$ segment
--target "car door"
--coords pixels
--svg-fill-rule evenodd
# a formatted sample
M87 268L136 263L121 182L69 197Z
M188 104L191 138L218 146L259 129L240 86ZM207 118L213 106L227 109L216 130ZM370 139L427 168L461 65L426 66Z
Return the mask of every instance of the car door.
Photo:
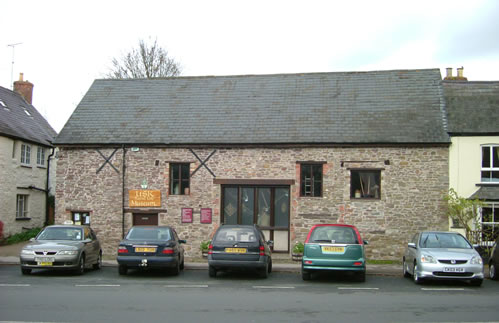
M92 263L92 264L96 262L97 260L98 255L99 251L99 244L94 235L93 236L91 230L89 227L85 227L84 230L84 241L85 245L84 248L86 257L85 261L87 264Z
M419 237L419 234L415 234L409 242L415 244L416 248L414 248L407 246L405 255L406 263L409 264L409 268L409 269L413 267L410 264L413 264L415 259L416 259L417 250Z

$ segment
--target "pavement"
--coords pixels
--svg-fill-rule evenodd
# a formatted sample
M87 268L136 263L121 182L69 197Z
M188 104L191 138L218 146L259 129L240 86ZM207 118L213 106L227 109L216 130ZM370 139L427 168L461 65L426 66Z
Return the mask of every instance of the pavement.
M0 265L19 265L19 255L20 251L27 242L22 243L0 246ZM367 264L367 275L392 276L402 276L402 268L400 264ZM273 272L300 272L301 263L298 261L292 261L288 258L284 258L280 255L273 255ZM198 261L193 261L185 262L185 269L190 270L208 270L208 265L207 261L203 259L199 259ZM109 257L103 257L105 258L102 263L103 266L117 266L117 261L114 259L106 259Z

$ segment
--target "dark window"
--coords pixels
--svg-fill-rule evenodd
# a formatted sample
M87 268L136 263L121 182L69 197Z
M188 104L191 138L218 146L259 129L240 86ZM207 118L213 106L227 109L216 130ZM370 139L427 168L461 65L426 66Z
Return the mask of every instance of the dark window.
M90 216L89 212L81 212L77 211L79 212L72 212L72 219L74 224L81 225L90 225Z
M381 190L380 183L380 178L381 170L351 170L351 198L364 198L379 199Z
M318 197L322 196L322 164L301 164L300 185L301 185L300 192L300 196L307 196Z
M190 187L190 164L186 163L170 163L170 195L188 195Z

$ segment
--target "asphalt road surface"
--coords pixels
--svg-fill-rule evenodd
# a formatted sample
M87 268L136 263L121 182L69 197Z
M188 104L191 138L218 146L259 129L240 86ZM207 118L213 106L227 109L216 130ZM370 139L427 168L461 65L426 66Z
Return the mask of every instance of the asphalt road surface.
M365 283L356 282L347 275L321 275L310 281L304 282L298 273L272 273L266 280L249 273L223 273L214 278L209 278L206 270L190 270L182 272L179 276L172 276L159 272L148 272L132 271L128 276L119 276L115 267L106 267L100 270L86 272L82 277L63 272L34 271L32 275L22 276L18 266L0 266L0 321L34 322L290 322L470 322L499 321L499 282L488 280L480 287L473 287L461 282L430 282L423 285L415 285L411 280L400 277L368 276Z

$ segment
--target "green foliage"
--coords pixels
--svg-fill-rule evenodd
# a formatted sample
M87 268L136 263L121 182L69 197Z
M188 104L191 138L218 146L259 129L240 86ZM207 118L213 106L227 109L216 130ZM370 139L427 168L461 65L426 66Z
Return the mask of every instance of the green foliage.
M303 254L304 250L304 244L301 242L297 241L294 246L292 250L293 253L298 254Z
M200 247L201 251L208 251L209 246L211 242L210 240L206 241L202 241L200 244Z
M478 209L483 206L483 202L477 199L473 200L464 198L459 196L455 190L451 188L448 194L443 198L448 202L448 206L447 215L465 229L466 237L470 240L474 240L472 236L473 227L472 226L476 223L480 223L477 218L478 214Z
M13 235L6 239L5 242L6 245L19 243L20 242L27 241L32 238L36 237L36 235L40 232L42 228L34 228L27 231L16 234Z

